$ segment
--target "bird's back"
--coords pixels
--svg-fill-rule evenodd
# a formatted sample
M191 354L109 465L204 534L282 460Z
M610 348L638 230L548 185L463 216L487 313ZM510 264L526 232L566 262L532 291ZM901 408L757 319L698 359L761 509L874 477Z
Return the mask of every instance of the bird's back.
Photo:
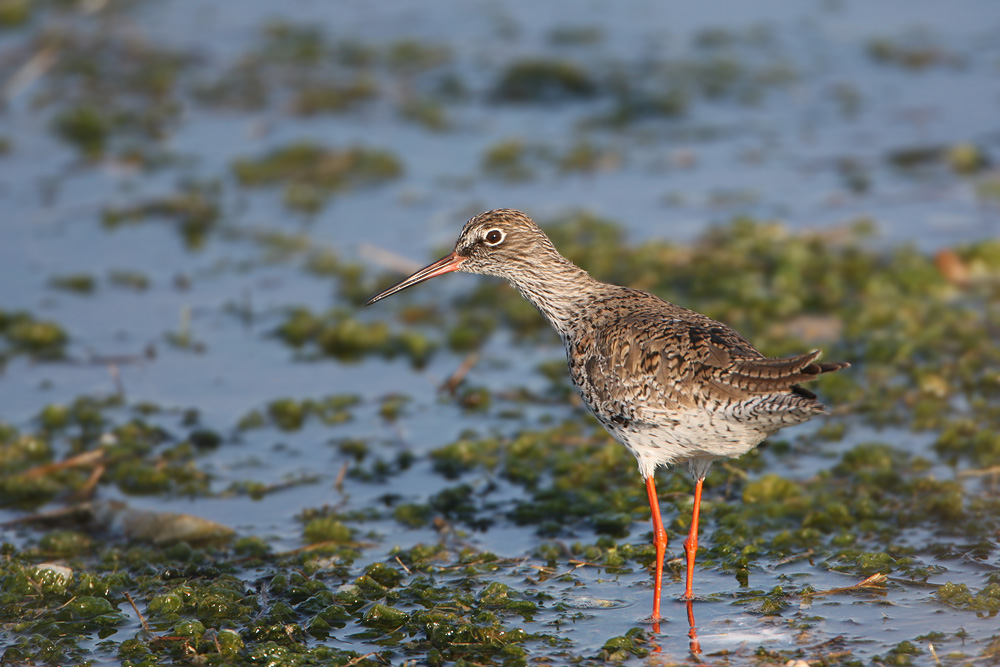
M660 464L701 457L712 458L742 454L780 428L805 421L827 410L812 393L797 385L824 372L836 370L846 365L816 363L819 351L785 359L768 359L732 328L696 312L663 301L647 293L608 284L585 303L564 339L572 378L589 408L614 436L632 449L647 448Z

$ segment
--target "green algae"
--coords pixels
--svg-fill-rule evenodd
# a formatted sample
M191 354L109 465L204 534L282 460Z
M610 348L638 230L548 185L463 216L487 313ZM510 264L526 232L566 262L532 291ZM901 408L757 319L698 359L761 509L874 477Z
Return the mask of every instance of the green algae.
M78 149L83 156L92 159L101 157L104 153L111 130L112 121L102 111L90 106L81 106L76 108L66 110L57 115L53 122L53 128L58 136Z
M323 517L314 519L307 524L304 529L304 537L306 541L310 543L333 542L345 543L350 541L352 537L352 533L349 527L337 520L331 517Z
M430 358L436 347L435 343L418 331L410 328L393 331L383 322L363 322L344 310L335 309L318 316L305 308L296 308L289 313L286 319L275 331L276 335L294 348L333 357L343 361L354 361L370 355L389 357L403 356L409 359L414 366L423 366Z
M19 355L27 355L35 358L52 360L64 358L66 352L65 348L71 338L57 322L37 319L31 313L20 311L12 312L0 310L0 361Z
M306 642L307 638L326 639L349 624L364 629L365 636L381 645L379 661L395 654L410 657L436 655L438 660L508 661L526 655L525 643L554 644L555 638L510 626L505 619L530 617L537 607L528 595L498 583L483 582L472 573L506 566L489 553L462 552L434 565L425 564L421 575L398 566L405 561L417 567L419 550L401 554L394 566L380 561L366 566L360 574L348 577L345 570L333 575L348 581L336 593L330 590L328 570L313 575L299 569L285 569L291 563L267 562L254 588L234 577L222 553L182 551L163 552L147 560L149 566L129 577L112 574L112 561L132 560L142 554L117 551L94 562L93 567L104 575L80 577L66 589L39 594L32 587L27 566L20 555L8 548L0 573L4 586L0 598L5 617L15 599L36 611L54 610L54 621L26 621L18 641L6 650L5 659L83 655L74 637L121 626L126 618L117 609L128 592L145 619L148 632L123 641L102 643L101 652L117 656L128 664L149 664L196 654L203 664L256 664L265 655L288 664L345 664L376 664L354 652ZM56 644L44 637L45 631L61 629L72 633ZM448 584L452 567L462 565L467 571L458 582Z
M512 138L497 142L487 147L481 160L482 172L489 177L512 183L534 180L543 169L553 169L559 174L576 173L591 173L598 170L608 170L617 169L623 160L618 152L601 147L586 139L581 139L569 147L562 153L544 145L527 144L519 138Z
M402 163L391 152L357 146L344 149L325 148L307 143L296 143L277 149L260 158L238 160L232 164L233 174L242 185L252 187L284 185L285 203L291 208L312 214L322 208L329 196L353 188L385 182L399 177L403 170Z
M971 591L967 585L947 583L938 588L936 593L938 600L952 607L975 612L980 615L994 618L1000 610L1000 582L994 582L975 592Z
M238 426L242 431L271 424L283 431L295 431L301 429L309 417L317 418L329 426L349 421L352 417L350 409L360 403L360 397L348 394L328 396L317 400L309 399L299 401L289 398L277 399L269 403L265 412L254 411L241 418Z
M3 0L0 4L0 28L5 29L9 29L17 27L28 22L31 16L31 3L27 0Z
M522 103L549 103L568 100L590 98L597 94L597 86L583 68L571 62L560 60L527 59L511 63L501 75L494 88L493 95L498 100Z
M138 292L145 291L150 288L152 281L147 275L141 272L137 271L122 269L113 269L108 272L107 279L109 284L115 287L132 290Z
M120 492L130 495L174 494L201 496L210 494L211 476L198 466L199 457L221 444L222 436L208 429L195 429L182 436L137 416L149 410L139 405L130 415L123 407L121 398L116 396L100 399L84 396L69 404L50 404L43 409L37 419L40 428L34 432L22 433L11 427L0 429L5 454L0 459L0 499L4 504L35 507L62 494L92 489L92 485L114 485Z
M482 168L486 174L511 182L526 181L532 179L535 175L535 171L530 164L533 159L531 152L521 140L514 139L499 142L487 148L482 160Z
M875 62L883 65L894 66L916 71L934 67L957 67L961 62L958 56L934 44L926 34L912 33L897 37L878 37L870 39L866 47L867 55Z
M609 639L602 648L602 656L605 661L613 663L623 662L630 657L641 658L646 658L650 652L648 637L640 628L634 628L624 635Z
M219 201L220 191L217 184L209 183L188 183L178 192L171 195L153 198L131 206L106 208L102 214L102 221L105 228L113 230L123 226L139 224L149 220L163 220L174 224L189 249L196 250L203 247L209 235L218 229L221 215L221 209Z
M354 80L338 84L328 84L324 86L317 86L301 90L293 102L293 107L296 113L306 116L322 113L339 113L354 109L378 96L378 89L375 81L368 77L361 76Z
M49 285L54 289L62 290L79 294L84 295L93 293L97 286L97 281L92 275L86 274L68 274L70 275L53 276L49 281Z

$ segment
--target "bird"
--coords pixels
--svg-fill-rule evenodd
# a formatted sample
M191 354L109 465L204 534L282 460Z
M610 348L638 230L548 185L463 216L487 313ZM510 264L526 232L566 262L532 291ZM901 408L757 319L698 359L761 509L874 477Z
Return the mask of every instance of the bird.
M850 366L848 362L819 362L820 350L785 358L768 358L732 328L707 316L663 300L650 293L597 280L562 255L538 225L524 213L511 209L494 209L472 217L462 229L453 252L370 298L366 306L431 278L457 271L504 278L546 318L563 341L571 380L589 410L614 439L633 453L646 489L652 517L655 564L652 622L659 626L663 567L668 538L661 518L654 473L658 467L684 463L695 482L690 531L684 543L686 573L684 599L691 602L703 483L712 461L744 454L783 427L801 423L828 411L815 394L799 384Z

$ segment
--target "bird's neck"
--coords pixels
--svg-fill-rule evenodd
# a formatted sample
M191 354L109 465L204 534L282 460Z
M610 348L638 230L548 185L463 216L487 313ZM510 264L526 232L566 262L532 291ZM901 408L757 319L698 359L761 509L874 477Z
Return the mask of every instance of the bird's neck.
M560 335L564 339L601 283L592 278L589 274L561 256L557 256L550 261L522 268L516 277L508 278L512 285L531 303L541 312Z

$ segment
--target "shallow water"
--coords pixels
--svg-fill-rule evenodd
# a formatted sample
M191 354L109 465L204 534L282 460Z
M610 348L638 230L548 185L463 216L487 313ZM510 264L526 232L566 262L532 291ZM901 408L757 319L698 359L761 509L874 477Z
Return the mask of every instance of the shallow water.
M418 370L403 358L344 361L289 350L274 334L289 308L346 308L364 322L391 321L396 306L359 311L337 291L338 280L302 271L304 252L285 255L250 237L254 231L283 232L346 259L367 258L371 275L393 269L371 254L372 246L420 266L451 243L467 216L491 207L517 207L544 221L581 209L618 222L634 244L653 239L689 244L712 226L740 217L781 220L790 230L838 230L858 219L872 220L874 248L911 244L925 253L997 236L1000 206L979 188L991 171L969 177L937 157L902 166L891 157L907 150L972 145L995 164L1000 157L1000 19L989 2L970 2L946 11L934 1L875 6L857 1L789 4L555 2L394 4L294 2L204 2L91 3L98 11L36 9L29 24L0 32L0 74L8 83L38 51L45 30L121 35L194 57L170 97L183 108L159 140L133 141L144 151L170 155L165 166L146 170L122 157L112 139L104 156L87 160L52 131L54 114L73 101L49 71L8 93L0 134L11 146L0 158L0 308L59 322L71 335L65 360L47 362L13 355L0 368L0 421L30 432L42 407L122 391L126 404L153 403L162 409L152 420L170 430L181 429L184 410L198 410L198 423L225 436L221 446L198 456L197 467L211 475L210 493L193 498L174 494L128 495L112 484L99 486L100 499L124 499L133 507L190 513L233 527L240 536L261 536L276 553L303 546L301 511L332 506L344 513L426 500L452 482L434 472L429 455L469 430L503 436L585 417L572 403L503 401L502 394L524 389L545 396L551 384L536 368L563 355L556 337L546 333L526 343L502 325L483 347L467 381L499 398L487 411L465 411L437 391L465 356L443 348ZM744 584L709 557L696 574L698 635L708 660L795 649L811 660L843 647L864 664L901 643L939 631L946 649L978 656L996 635L996 618L946 607L913 580L892 578L880 594L862 590L794 601L776 615L760 614L749 592L807 585L818 591L854 585L860 577L805 559L752 567ZM348 40L377 49L406 39L448 49L447 74L462 80L463 93L434 99L435 82L414 75L382 81L377 98L353 112L295 116L285 89L259 109L220 108L198 99L197 85L218 80L261 41L262 26L274 21L317 28L332 44ZM532 582L543 537L506 517L527 491L491 470L476 468L458 478L487 500L476 515L494 514L488 530L461 529L455 540L514 562L495 576L512 587L550 594L533 618L509 624L570 640L552 655L596 656L608 640L645 625L651 591L648 573L640 566L619 574L584 565L567 581ZM600 122L610 112L608 95L556 104L507 104L489 94L504 65L525 56L567 59L594 73L643 71L644 64L702 59L698 35L733 41L722 52L761 77L715 96L692 94L687 113L610 127ZM401 178L336 193L312 216L283 205L282 187L240 188L229 165L295 141L385 148L402 162ZM796 480L811 480L859 444L876 440L930 461L927 476L949 480L957 471L932 451L935 434L875 428L838 413L850 425L841 441L814 443L812 424L782 433L792 453L766 451L751 480L771 471ZM218 181L220 219L195 249L172 221L153 218L111 229L101 224L101 211L164 196L189 180ZM333 394L357 394L349 422L328 426L314 419L295 432L236 429L239 419L280 397L317 398ZM558 156L583 141L605 149L607 160L590 171L565 173L545 158L531 162L532 177L512 182L483 172L483 157L492 145L513 139ZM929 583L964 583L977 590L997 567L996 555L939 559L921 548L939 539L931 528L896 539L921 563L946 568ZM362 552L355 567L391 560L392 551L444 539L434 527L404 528L387 512L358 527L378 544ZM348 474L339 492L333 485L342 465L356 465L336 445L349 437L368 443L369 460L412 453L413 466L377 482ZM657 639L665 663L689 657L688 621L677 577L664 587L666 623ZM869 54L876 38L928 48L937 58L917 67L881 63ZM460 275L422 288L408 303L432 303L469 293L485 279ZM447 116L447 127L435 130L401 116L400 99L429 97ZM313 475L315 479L257 499L223 492L238 480L277 484ZM380 650L353 620L330 642L363 653ZM93 275L98 287L87 295L51 287L54 276ZM142 273L150 285L140 292L110 285L110 270ZM21 549L37 543L39 529L5 528L3 540ZM389 393L409 397L398 420L379 417L381 402ZM557 44L554 29L590 29L593 38ZM740 496L719 488L706 490L706 505L740 502ZM110 640L121 642L140 630L130 606L121 605L130 620ZM571 528L556 541L593 543L593 531ZM682 556L680 532L672 517L668 560ZM997 492L973 477L964 484L969 495ZM0 507L0 522L24 517L24 507ZM640 544L649 530L638 518L627 539ZM170 344L171 334L190 338L192 345ZM712 548L711 525L701 546Z

